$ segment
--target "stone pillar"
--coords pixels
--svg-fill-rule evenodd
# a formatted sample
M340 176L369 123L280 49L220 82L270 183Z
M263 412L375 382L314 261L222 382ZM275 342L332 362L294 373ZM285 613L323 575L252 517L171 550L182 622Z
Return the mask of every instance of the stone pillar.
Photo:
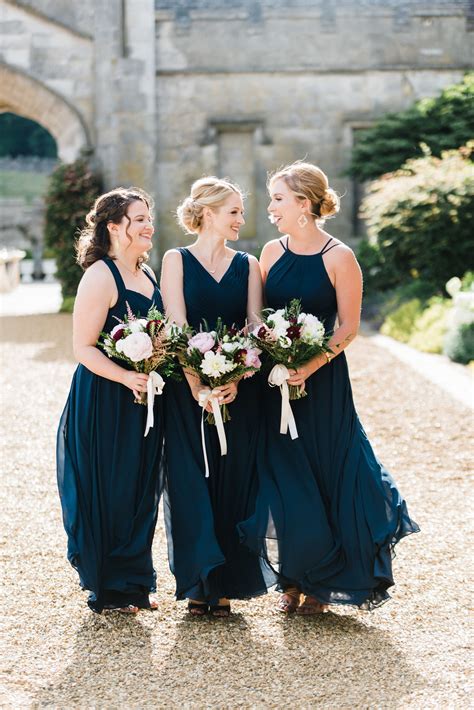
M97 158L106 188L135 185L154 193L154 171L156 154L155 65L155 16L153 0L102 0L95 4L94 22L95 68L95 118Z

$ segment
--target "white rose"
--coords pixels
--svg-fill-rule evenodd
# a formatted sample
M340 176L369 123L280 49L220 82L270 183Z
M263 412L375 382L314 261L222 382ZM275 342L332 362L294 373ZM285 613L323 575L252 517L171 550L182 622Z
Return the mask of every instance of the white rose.
M134 362L138 362L145 359L150 358L153 352L153 348L151 339L145 332L135 332L119 341L118 341L121 345L121 349L116 349Z
M222 350L225 352L229 353L233 353L239 349L241 348L241 344L238 342L232 342L234 343L228 342L224 342L222 345Z
M130 331L132 333L137 333L146 331L147 321L146 319L136 319L138 320L134 320L127 323L127 327Z

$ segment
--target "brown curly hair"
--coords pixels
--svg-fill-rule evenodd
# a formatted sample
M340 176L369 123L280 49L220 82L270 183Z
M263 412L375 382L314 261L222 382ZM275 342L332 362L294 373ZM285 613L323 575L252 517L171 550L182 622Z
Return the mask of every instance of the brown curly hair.
M129 205L138 200L144 202L151 213L153 205L152 197L140 188L132 187L128 188L118 187L98 197L95 202L93 207L86 216L86 226L80 233L76 243L76 259L79 265L85 270L97 261L109 254L111 242L107 224L111 222L118 225L125 216L130 223L127 213ZM148 255L144 254L137 259L139 264L148 261ZM127 231L126 233L131 241L131 238Z

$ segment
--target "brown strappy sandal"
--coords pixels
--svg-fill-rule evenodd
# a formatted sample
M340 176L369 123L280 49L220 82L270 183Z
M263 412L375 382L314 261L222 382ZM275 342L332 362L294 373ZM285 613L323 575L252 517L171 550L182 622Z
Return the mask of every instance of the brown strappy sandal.
M328 605L320 602L312 596L306 595L302 604L300 604L296 610L296 613L303 615L314 615L324 613L328 610Z
M280 596L279 600L276 607L277 610L283 613L289 614L296 611L300 602L301 594L300 590L296 587L288 587Z

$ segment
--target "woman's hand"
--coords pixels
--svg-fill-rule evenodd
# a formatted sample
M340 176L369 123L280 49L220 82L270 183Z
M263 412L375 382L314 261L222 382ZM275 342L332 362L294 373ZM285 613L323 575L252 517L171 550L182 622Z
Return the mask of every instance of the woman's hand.
M124 370L124 374L122 378L122 384L128 388L131 389L136 399L140 399L140 394L147 391L147 382L149 377L147 374L135 372L135 371Z
M306 379L316 372L320 367L327 363L327 358L324 356L319 356L314 358L307 363L294 370L290 369L290 377L287 381L288 385L297 386L301 387L304 391Z
M238 381L233 381L212 390L218 395L219 399L219 404L230 404L236 399L238 391Z

